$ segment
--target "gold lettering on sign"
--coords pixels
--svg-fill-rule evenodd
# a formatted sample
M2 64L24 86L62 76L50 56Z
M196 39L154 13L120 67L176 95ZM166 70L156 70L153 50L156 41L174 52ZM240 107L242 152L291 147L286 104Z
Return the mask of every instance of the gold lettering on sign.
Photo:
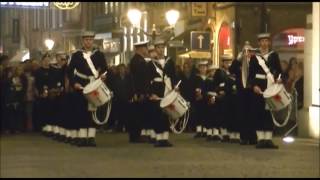
M206 16L207 14L207 5L204 1L204 3L200 3L194 2L192 4L192 16Z
M62 10L68 10L76 8L80 3L78 2L53 2L56 7Z

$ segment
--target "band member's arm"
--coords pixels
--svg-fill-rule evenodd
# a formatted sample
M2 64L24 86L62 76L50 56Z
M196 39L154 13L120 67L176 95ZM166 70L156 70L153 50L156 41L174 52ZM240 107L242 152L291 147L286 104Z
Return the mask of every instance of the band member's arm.
M106 77L106 75L102 75L107 69L107 59L106 61L105 57L103 53L99 53L100 58L99 56L99 58L103 60L101 61L100 62L100 66L99 64L100 68L99 66L100 70L101 68L100 75L103 81Z
M249 66L248 84L248 88L254 89L253 90L254 92L258 94L261 94L262 92L261 87L258 86L257 82L255 76L256 78L257 71L256 73L257 67L258 66L260 66L257 63L257 59L253 56L250 61Z
M74 54L72 54L70 62L68 65L67 70L67 74L69 79L69 83L71 87L75 88L76 90L80 90L81 88L81 84L77 82L77 79L75 75L74 76L74 71L76 67L77 56L75 52Z
M282 74L281 66L279 57L278 53L273 53L273 68L272 73L274 76L275 80L277 79L280 74Z
M146 71L144 62L137 62L133 61L131 64L131 72L132 74L135 91L135 95L136 94L139 96L144 95L146 91Z

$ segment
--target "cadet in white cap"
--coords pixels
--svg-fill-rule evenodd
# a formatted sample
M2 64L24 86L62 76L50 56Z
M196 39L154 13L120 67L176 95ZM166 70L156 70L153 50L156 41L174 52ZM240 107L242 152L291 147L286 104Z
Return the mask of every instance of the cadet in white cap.
M251 104L250 100L252 95L252 91L250 89L247 85L248 76L249 70L249 64L251 56L253 56L256 50L250 45L249 41L246 41L244 46L243 46L242 50L239 54L237 59L233 61L229 69L230 73L236 78L237 95L236 112L237 122L236 126L239 127L240 135L240 145L253 145L257 143L255 130L254 123L250 115L250 108ZM237 140L239 135L236 133Z
M278 77L281 73L281 67L280 63L279 56L276 52L270 49L270 34L263 33L258 35L258 39L260 48L260 52L250 58L249 69L248 86L252 88L254 93L252 97L252 104L251 113L253 118L256 123L256 130L258 141L256 148L270 148L277 149L279 146L274 145L272 141L273 129L273 123L271 113L266 105L265 100L262 93L266 88L271 86L273 83L278 82Z
M145 110L147 97L148 78L147 73L148 75L147 64L145 58L149 57L148 50L148 41L139 41L134 43L135 49L135 54L131 59L129 65L130 72L132 77L132 81L134 88L132 103L132 119L128 120L128 126L129 142L136 143L147 142L146 139L141 138L141 134L144 138L147 134L146 129L142 132L142 128L146 128L145 125L147 118L144 113L145 113L144 108Z
M73 140L71 144L77 145L80 147L86 147L88 146L95 147L96 145L95 139L96 135L96 125L92 119L91 113L97 110L97 108L87 100L84 96L82 92L84 87L97 78L101 78L103 81L107 78L104 74L107 68L107 63L104 55L99 49L95 48L93 43L95 34L91 31L86 31L81 34L83 47L79 50L73 53L67 70L70 83L70 85L74 90L73 96L72 109L74 114L74 118L73 118L77 131L73 130L70 135Z
M194 137L194 138L205 137L206 137L207 130L205 126L206 113L206 101L208 85L207 76L208 61L207 60L202 61L204 60L198 62L198 69L199 73L196 75L195 82L195 90L194 94L195 100L194 107L195 113L196 129L196 133Z
M216 93L215 104L215 109L216 109L215 113L216 115L212 124L213 133L213 137L210 140L217 141L229 142L229 137L227 129L228 125L227 118L226 113L227 102L225 97L226 95L226 86L228 78L229 73L228 69L230 63L232 59L232 56L228 55L221 55L220 58L221 58L221 62L222 64L220 68L216 70L213 77L214 81L213 80L214 84L213 87L211 91L215 92Z
M149 91L148 90L149 98L149 105L146 110L150 110L150 117L149 122L152 122L152 126L153 130L151 136L151 137L155 135L155 139L154 146L157 147L170 147L173 145L169 141L169 132L170 126L168 117L163 111L160 106L161 97L162 99L166 94L166 88L167 84L166 84L165 80L168 76L159 62L159 58L155 58L150 62L148 63Z

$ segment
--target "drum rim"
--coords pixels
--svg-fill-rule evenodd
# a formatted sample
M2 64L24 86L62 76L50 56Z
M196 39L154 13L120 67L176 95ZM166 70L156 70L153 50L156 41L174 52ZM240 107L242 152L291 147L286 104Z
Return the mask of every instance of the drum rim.
M102 83L103 83L101 79L98 79L88 84L84 87L83 92L85 94L89 94L95 90L99 87L100 87ZM89 88L93 87L92 88L92 89Z
M283 84L273 84L273 85L266 89L263 93L264 98L269 98L274 96L280 92L284 87ZM270 92L271 91L267 89L271 89L271 88L275 89L272 95ZM276 88L273 88L274 87Z
M178 97L178 93L174 91L173 91L171 92L167 95L167 96L162 99L160 103L160 107L164 108L168 106L174 102L177 98ZM175 94L175 97L171 100L173 101L165 102L166 97L168 97L172 94Z

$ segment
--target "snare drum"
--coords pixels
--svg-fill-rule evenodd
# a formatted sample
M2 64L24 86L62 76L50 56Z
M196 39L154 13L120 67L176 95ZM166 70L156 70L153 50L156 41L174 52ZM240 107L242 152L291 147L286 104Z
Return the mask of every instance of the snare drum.
M263 92L263 95L269 108L274 111L278 111L286 107L291 103L291 99L290 95L285 89L283 85L277 83L272 85Z
M98 79L90 83L86 86L85 87L83 91L84 96L86 97L89 102L93 104L97 107L101 106L110 101L112 97L112 93L101 79Z
M173 90L166 96L162 99L160 103L160 107L164 109L165 113L169 115L170 117L171 118L175 120L180 118L188 111L189 107L190 107L188 102L177 92L174 90Z

